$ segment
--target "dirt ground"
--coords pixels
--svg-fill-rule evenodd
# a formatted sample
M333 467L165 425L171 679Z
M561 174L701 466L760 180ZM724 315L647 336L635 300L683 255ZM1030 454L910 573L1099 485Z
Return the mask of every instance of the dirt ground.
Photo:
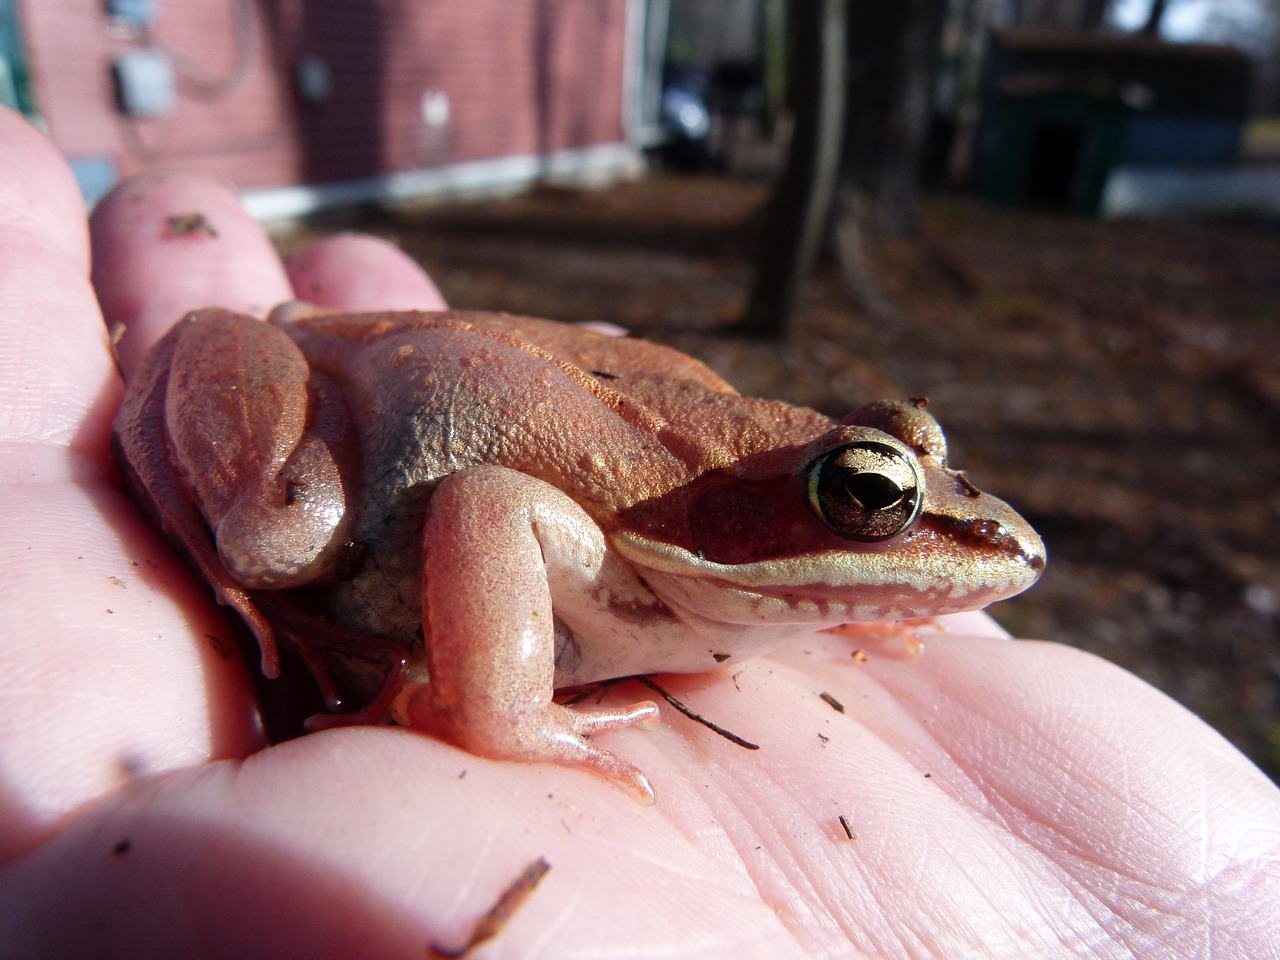
M806 289L787 339L773 344L726 336L721 328L740 314L750 281L763 186L744 181L658 176L598 193L542 190L513 199L328 215L278 237L286 253L316 234L349 227L389 236L427 267L453 305L576 320L608 320L697 355L744 392L783 398L838 415L876 396L927 396L951 443L951 460L981 486L1014 503L1043 534L1051 556L1047 574L1032 591L991 611L1016 636L1046 638L1091 650L1147 679L1201 715L1280 780L1280 222L1255 219L1093 221L998 210L951 198L927 203L919 242L882 252L877 261L885 309L873 314L855 304L832 267L823 267Z

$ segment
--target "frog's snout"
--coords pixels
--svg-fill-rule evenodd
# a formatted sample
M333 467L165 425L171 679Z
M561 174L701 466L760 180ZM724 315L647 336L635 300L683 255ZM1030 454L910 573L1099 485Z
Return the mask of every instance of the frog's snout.
M994 550L1013 559L1016 565L1022 568L1025 573L1020 582L1015 583L1010 595L1021 592L1035 583L1043 573L1047 564L1047 552L1044 542L1032 526L1019 515L1009 509L1010 517L1000 521L992 520L978 521L973 526L982 528L977 533L980 537L985 536L989 550Z

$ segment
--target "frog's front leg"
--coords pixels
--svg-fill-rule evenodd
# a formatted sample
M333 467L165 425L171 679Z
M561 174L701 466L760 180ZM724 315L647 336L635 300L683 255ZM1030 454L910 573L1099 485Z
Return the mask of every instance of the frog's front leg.
M648 700L619 709L583 713L554 703L556 638L552 605L553 583L591 578L605 563L605 540L597 525L577 504L550 484L509 469L487 465L468 468L443 480L432 496L423 531L423 613L429 681L410 684L399 698L400 711L413 727L427 730L474 753L495 758L586 766L628 785L648 803L654 798L649 781L639 769L592 743L590 734L657 719L657 706Z

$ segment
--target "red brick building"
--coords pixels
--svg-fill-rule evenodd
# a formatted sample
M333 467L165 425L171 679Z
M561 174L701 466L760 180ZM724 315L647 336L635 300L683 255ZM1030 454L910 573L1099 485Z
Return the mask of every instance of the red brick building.
M646 38L656 3L637 0L0 0L0 16L16 17L31 106L57 144L76 162L87 183L161 167L179 167L227 178L260 198L267 214L339 200L516 183L543 173L607 173L634 162L647 91L654 97Z

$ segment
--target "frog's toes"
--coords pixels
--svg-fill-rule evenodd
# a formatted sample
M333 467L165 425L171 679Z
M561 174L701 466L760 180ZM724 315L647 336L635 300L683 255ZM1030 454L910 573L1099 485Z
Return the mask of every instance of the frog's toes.
M627 726L638 723L648 728L655 728L660 722L659 708L655 702L646 700L635 703L623 708L593 711L579 711L565 707L572 719L573 728L581 735L586 736Z
M438 736L473 753L495 759L531 762L553 762L570 766L586 767L626 786L646 805L654 802L654 792L648 779L637 767L594 744L591 735L639 723L652 727L658 723L658 706L649 700L616 709L583 712L551 702L513 713L489 710L475 701L443 710L432 702L429 687L418 692L409 706L407 718L411 726Z
M475 751L509 759L552 762L589 768L630 788L645 805L654 803L654 792L648 779L637 767L595 744L592 735L639 723L653 727L658 721L658 708L652 701L644 701L623 708L584 712L552 703L530 715L523 715L515 725L500 724L505 728L500 738L490 739L483 746L473 745Z
M577 735L577 744L582 753L581 759L570 759L564 762L588 766L613 780L621 782L634 792L641 803L651 805L655 799L653 790L647 777L635 766L595 746L590 739L591 735L638 723L648 728L654 728L660 724L659 707L653 701L642 701L623 708L599 711L581 712L565 707L557 707L570 717L571 726Z

